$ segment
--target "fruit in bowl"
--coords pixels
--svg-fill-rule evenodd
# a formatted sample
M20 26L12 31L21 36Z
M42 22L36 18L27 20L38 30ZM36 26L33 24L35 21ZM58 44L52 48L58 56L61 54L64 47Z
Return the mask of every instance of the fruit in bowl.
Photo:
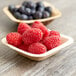
M47 7L41 2L37 2L35 3L31 1L24 1L21 5L20 7L15 7L14 5L10 5L8 6L8 10L11 12L14 17L20 20L29 20L38 19L42 19L47 18L52 16L52 8L48 6Z
M13 21L17 23L24 23L31 24L35 22L35 21L39 21L46 25L48 24L55 19L61 17L61 12L56 8L55 7L55 6L50 3L46 1L38 2L35 3L33 2L26 1L21 4L19 5L14 6L16 5L10 5L3 8L4 13ZM25 7L26 6L28 7Z
M34 54L41 54L45 53L54 48L60 45L61 40L60 39L61 37L59 32L55 31L48 31L48 30L44 25L43 23L36 21L32 24L31 28L28 24L24 23L20 23L18 27L17 32L14 32L7 34L6 39L8 43L9 44L10 44L18 48L23 50L24 51Z

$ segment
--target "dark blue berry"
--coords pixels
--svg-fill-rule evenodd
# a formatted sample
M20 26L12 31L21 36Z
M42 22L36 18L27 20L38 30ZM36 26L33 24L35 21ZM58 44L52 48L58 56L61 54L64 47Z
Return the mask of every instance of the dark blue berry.
M50 14L52 12L52 8L50 7L45 7L45 11L48 11Z
M38 11L32 16L36 19L41 19L42 17L42 12Z
M24 14L22 14L20 19L23 20L27 20L28 18L28 16Z
M40 7L36 10L42 12L44 11L44 7Z
M36 4L31 1L28 1L27 4L26 8L27 6L27 8L31 8L31 9L36 7Z
M37 2L36 5L38 7L44 7L44 4L41 2Z
M27 15L30 15L31 13L31 9L30 8L26 8L24 13Z
M28 16L28 20L33 20L33 17L32 16Z
M14 15L17 19L20 19L21 18L21 14L19 12L15 12Z
M18 12L18 8L14 8L14 12Z
M26 7L27 5L27 1L25 1L22 3L23 4L21 5Z
M31 15L32 15L37 11L35 9L31 9Z
M13 5L9 5L8 8L11 13L14 13L15 6Z
M31 8L31 9L36 7L36 4L31 1L25 1L21 4L27 8Z
M46 18L50 17L50 13L46 11L44 11L43 14L44 15L41 17Z
M17 10L21 13L24 14L25 10L25 8L26 7L22 6Z

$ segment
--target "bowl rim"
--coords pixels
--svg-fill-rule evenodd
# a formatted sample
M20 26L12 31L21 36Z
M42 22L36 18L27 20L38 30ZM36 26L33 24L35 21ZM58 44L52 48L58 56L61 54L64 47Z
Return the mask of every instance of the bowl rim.
M73 38L70 37L65 35L61 34L61 38L62 37L69 39L64 43L60 45L59 46L52 49L45 53L41 54L33 54L26 51L24 51L14 46L7 43L6 38L4 38L1 40L3 44L11 48L17 52L19 52L28 56L35 57L44 57L54 53L59 50L69 45L74 42Z
M44 1L42 1L43 3L48 5L48 6L52 8L52 12L54 10L55 13L57 13L57 15L50 17L42 19L29 20L20 20L15 18L8 9L8 7L4 7L3 10L4 12L12 21L19 22L32 23L35 21L38 21L43 22L47 21L58 18L59 17L62 15L60 11L53 6L53 5L48 2ZM16 6L19 7L19 5Z

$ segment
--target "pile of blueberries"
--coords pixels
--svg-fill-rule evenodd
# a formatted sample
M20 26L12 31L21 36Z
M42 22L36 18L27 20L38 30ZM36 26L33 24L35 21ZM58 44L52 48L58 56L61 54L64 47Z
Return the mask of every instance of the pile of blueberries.
M52 16L52 11L51 7L45 7L43 3L41 2L37 2L35 3L31 1L24 1L20 7L18 8L13 5L9 5L8 10L9 8L9 11L13 14L15 18L22 20L27 20L40 19L47 18Z

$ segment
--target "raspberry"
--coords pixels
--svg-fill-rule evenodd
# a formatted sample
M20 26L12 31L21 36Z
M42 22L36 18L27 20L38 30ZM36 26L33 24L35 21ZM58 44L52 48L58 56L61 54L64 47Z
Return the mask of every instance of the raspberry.
M43 40L40 40L39 43L43 43Z
M24 44L21 44L18 48L23 50L26 51L28 50L28 46Z
M30 29L26 31L23 33L22 38L24 42L24 44L29 45L29 44L37 42L41 40L43 36L43 32L39 29L35 28L31 28L33 29Z
M47 50L46 46L40 43L34 43L30 45L28 49L28 52L35 54L41 54L46 52Z
M22 37L19 33L15 32L13 32L8 34L7 34L6 38L8 43L12 45L17 46L21 45L22 41Z
M46 37L43 41L43 43L47 48L49 50L56 47L60 45L60 37L56 36L48 36L50 37Z
M18 27L18 30L17 31L21 34L23 34L27 29L31 29L31 28L28 24L24 23L20 23Z
M45 37L49 36L49 32L47 28L43 25L44 24L38 21L35 21L32 26L34 28L39 28L41 31L42 29L42 31L44 35L44 37Z
M59 36L60 38L60 33L56 31L52 31L54 30L50 31L50 35L48 36Z

